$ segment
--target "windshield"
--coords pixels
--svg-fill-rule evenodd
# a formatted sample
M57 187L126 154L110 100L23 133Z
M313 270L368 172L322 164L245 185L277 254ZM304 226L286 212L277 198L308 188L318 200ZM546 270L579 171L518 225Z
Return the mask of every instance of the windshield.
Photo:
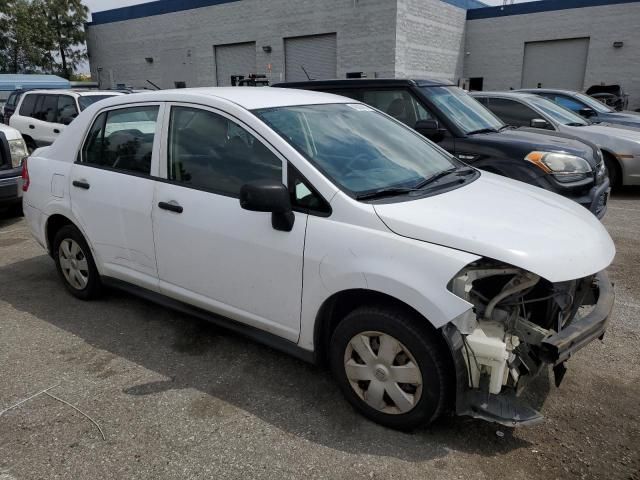
M116 95L88 95L79 97L78 101L81 111L85 110L88 107L98 101L115 96Z
M466 134L482 131L497 131L506 125L503 122L476 100L458 87L422 87L421 90L425 95L448 119L452 121Z
M361 194L388 188L401 187L411 188L429 178L442 172L463 165L409 128L362 104L325 104L271 108L254 111L256 115L266 123L339 186L357 196Z
M557 122L564 125L581 125L579 126L589 125L590 123L583 118L572 111L560 105L542 97L536 96L532 96L527 100L533 105Z
M587 95L578 92L574 93L575 98L576 98L595 110L600 113L610 113L614 111L597 100Z

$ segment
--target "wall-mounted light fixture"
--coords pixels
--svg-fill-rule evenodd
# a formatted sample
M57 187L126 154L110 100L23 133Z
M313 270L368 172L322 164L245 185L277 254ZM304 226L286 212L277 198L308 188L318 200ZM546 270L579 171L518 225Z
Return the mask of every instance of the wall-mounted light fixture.
M262 48L263 52L267 53L271 53L272 51L272 47L269 45L265 45L267 46L262 46Z
M154 62L154 61L153 57L145 57L145 61L149 64L155 63Z
M617 41L613 42L613 47L616 48L622 48L624 44L624 42L620 41Z

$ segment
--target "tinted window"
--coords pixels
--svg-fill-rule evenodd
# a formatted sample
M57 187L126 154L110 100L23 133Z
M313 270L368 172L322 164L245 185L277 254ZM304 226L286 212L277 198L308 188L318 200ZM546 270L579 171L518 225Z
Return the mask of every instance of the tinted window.
M58 98L56 123L68 124L78 115L78 111L76 105L75 99L73 97L66 95L60 95Z
M432 118L424 108L420 105L409 91L402 89L397 90L364 90L362 101L382 111L413 128L418 120L422 120Z
M550 97L552 101L553 101L564 107L577 112L583 108L585 108L585 105L577 101L565 96L559 95L551 95Z
M171 112L168 147L168 178L187 185L225 195L238 196L241 187L248 182L264 179L282 181L282 162L263 144L251 134L235 123L217 114L200 109L185 107L173 107Z
M78 102L80 107L80 110L83 111L89 106L96 102L104 99L113 97L115 95L85 95L87 96L82 96L78 98Z
M91 128L84 145L82 159L86 163L126 171L146 174L150 174L151 163L158 110L158 106L135 107L105 112L98 117Z
M36 103L37 95L26 95L21 105L19 113L22 116L31 117L34 112L35 104Z
M15 106L16 103L18 98L18 94L16 93L12 93L7 100L6 105L11 107Z
M507 124L515 126L531 126L531 119L539 118L542 116L530 108L516 101L512 100L497 98L490 98L488 108Z
M46 122L55 122L57 116L58 104L58 95L38 95L39 99L36 101L36 105L35 110L32 116L34 118Z

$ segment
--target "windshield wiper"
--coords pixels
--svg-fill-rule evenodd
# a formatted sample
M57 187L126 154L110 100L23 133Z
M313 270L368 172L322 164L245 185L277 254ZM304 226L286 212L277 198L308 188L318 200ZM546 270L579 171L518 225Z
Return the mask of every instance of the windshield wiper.
M387 188L383 188L376 190L359 194L357 194L355 198L359 200L367 199L371 199L382 198L388 196L407 194L413 192L419 189L414 188L403 187L391 187Z
M493 128L481 128L483 129L479 129L471 131L466 133L468 135L478 134L485 133L496 133L499 131Z
M500 132L506 129L516 129L520 127L513 125L504 125L498 129L498 132Z
M461 168L456 167L449 169L445 170L431 176L423 180L417 184L412 188L417 189L422 189L430 184L431 184L442 178L450 175L454 173L459 174L464 174L475 171L471 168Z
M576 127L583 126L587 126L587 124L576 122L572 122L565 124L568 126L578 126Z

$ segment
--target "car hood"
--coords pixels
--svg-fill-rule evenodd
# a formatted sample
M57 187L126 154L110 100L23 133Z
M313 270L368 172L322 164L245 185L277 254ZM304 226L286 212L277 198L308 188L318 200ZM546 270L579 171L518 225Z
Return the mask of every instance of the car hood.
M633 151L640 150L640 129L629 127L604 124L593 124L580 127L570 126L565 126L565 131L569 132L577 137L586 139L602 147L609 149L615 153L625 153Z
M481 136L484 144L493 143L497 148L501 145L507 146L511 149L518 148L522 151L522 159L530 152L534 150L558 152L562 152L581 157L588 161L593 166L597 165L597 160L595 146L562 133L549 131L542 133L539 129L520 128L516 129L507 129L497 133L493 133L474 135L469 138L475 139Z
M620 123L628 125L640 126L640 113L631 111L623 111L621 112L612 112L604 114L599 114L599 119L605 122Z
M22 137L20 133L17 129L14 128L4 124L0 124L0 131L5 134L5 135L8 141L9 140L21 139Z
M506 178L484 172L477 180L460 188L444 193L410 201L374 205L375 212L389 229L399 235L460 250L490 258L530 271L552 282L557 282L577 279L599 272L609 266L615 254L615 248L610 236L595 216L582 206L553 193Z

